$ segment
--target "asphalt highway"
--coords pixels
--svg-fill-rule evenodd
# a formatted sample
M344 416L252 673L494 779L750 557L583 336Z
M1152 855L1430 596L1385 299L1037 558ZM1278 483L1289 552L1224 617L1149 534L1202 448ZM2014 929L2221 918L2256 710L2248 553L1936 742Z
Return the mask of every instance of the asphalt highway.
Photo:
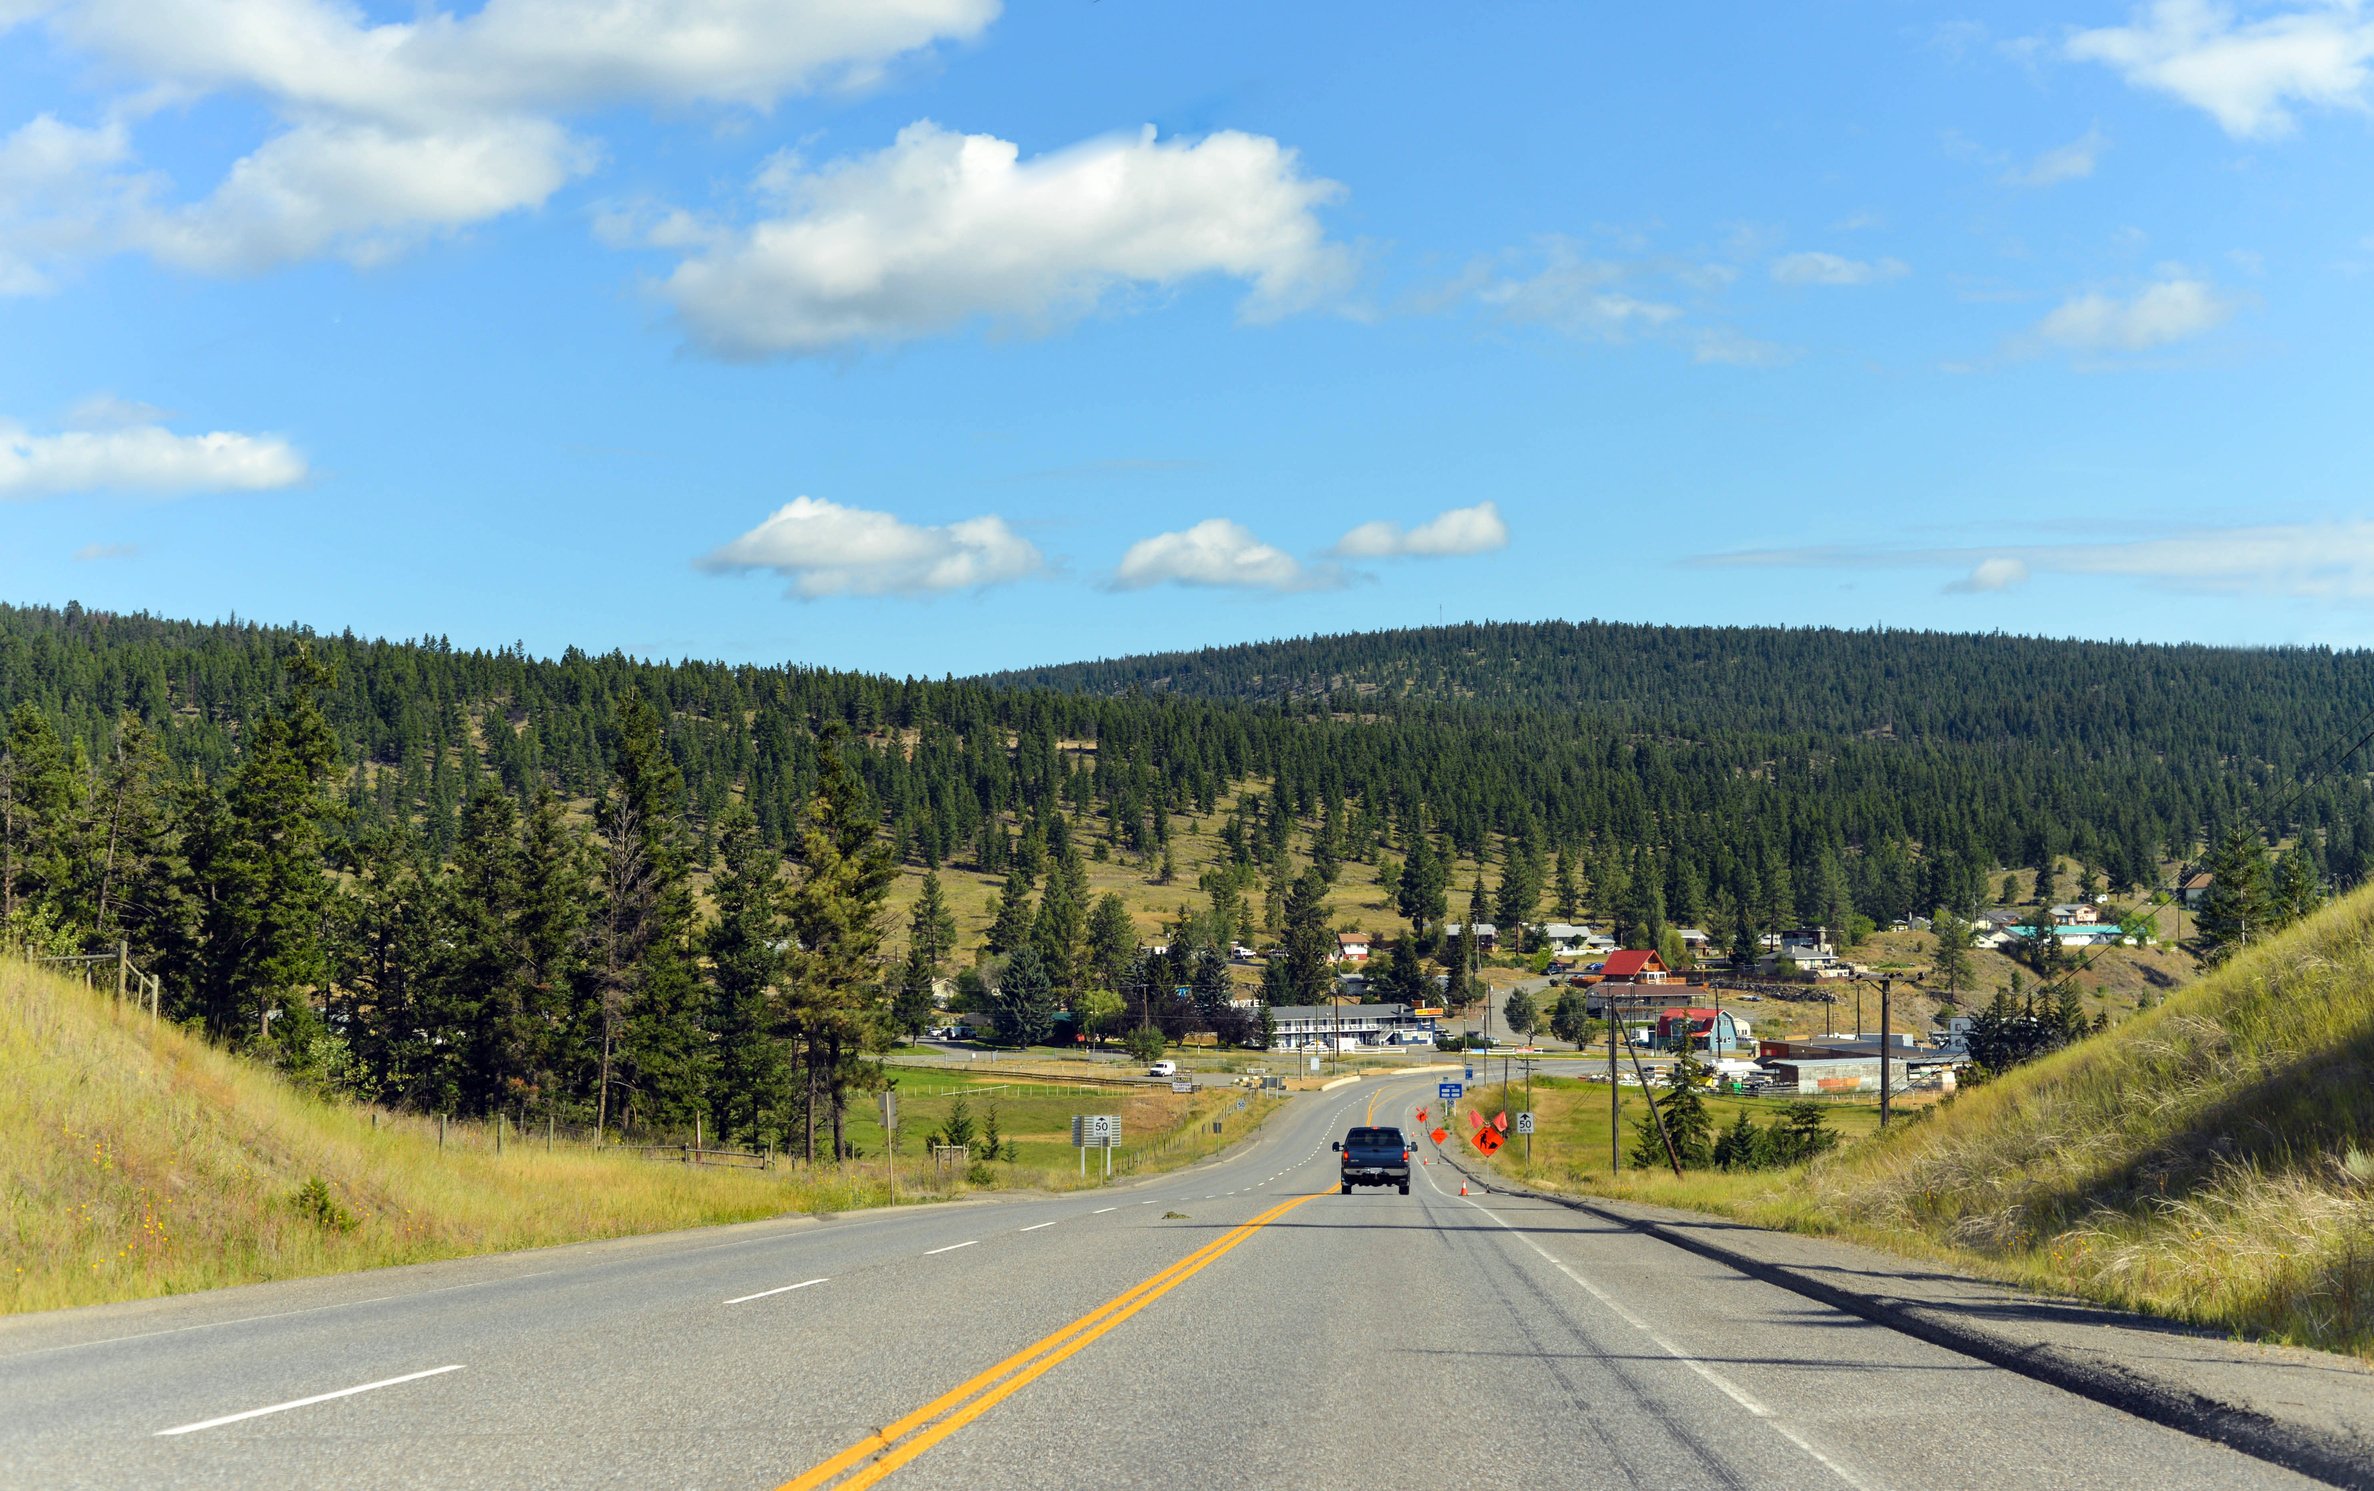
M977 1202L680 1234L0 1322L0 1487L937 1487L1651 1487L2253 1487L2311 1485L2282 1470L1820 1306L1642 1236L1523 1198L1460 1195L1456 1171L1422 1165L1411 1193L1336 1194L1330 1140L1364 1118L1403 1123L1433 1096L1433 1076L1380 1080L1296 1099L1256 1140L1195 1170L1084 1195Z

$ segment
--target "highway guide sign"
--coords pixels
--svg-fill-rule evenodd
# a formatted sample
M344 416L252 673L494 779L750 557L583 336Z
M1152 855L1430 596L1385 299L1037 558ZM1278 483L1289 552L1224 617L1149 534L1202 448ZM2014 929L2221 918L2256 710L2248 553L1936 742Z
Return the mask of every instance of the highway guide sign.
M1441 1101L1447 1104L1455 1102L1463 1093L1464 1088L1462 1083L1453 1081L1438 1082L1438 1095Z

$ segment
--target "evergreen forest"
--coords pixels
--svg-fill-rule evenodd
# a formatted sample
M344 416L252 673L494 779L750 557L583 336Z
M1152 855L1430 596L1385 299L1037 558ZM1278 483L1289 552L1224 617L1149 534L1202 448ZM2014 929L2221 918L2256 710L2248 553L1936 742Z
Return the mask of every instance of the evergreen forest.
M649 1132L704 1121L721 1137L829 1153L885 1045L931 1019L931 990L957 977L1024 1043L1069 1026L1233 1029L1219 959L1236 934L1275 939L1263 998L1307 1003L1328 989L1329 883L1346 860L1377 864L1411 930L1385 966L1414 971L1446 918L1592 914L1639 947L1688 922L1741 947L1782 926L1977 910L1999 869L2076 862L2080 884L2149 892L2214 845L2228 856L2285 844L2285 865L2327 887L2358 882L2374 862L2374 796L2342 750L2374 707L2374 656L2313 650L2251 651L1918 633L1549 624L1464 626L1279 642L957 680L564 652L557 659L236 622L195 623L67 608L0 607L0 941L50 956L121 947L162 978L168 1012L318 1082L428 1111L546 1115ZM1159 967L1113 899L1086 895L1083 860L1116 861L1166 876L1179 823L1220 814L1227 861L1203 875L1215 912L1172 937ZM942 870L1001 881L997 925L964 947L937 891ZM923 878L913 911L890 926L886 895L897 877ZM1265 882L1278 914L1256 927L1242 897ZM1146 988L1194 991L1153 1021ZM1454 859L1492 869L1454 886Z

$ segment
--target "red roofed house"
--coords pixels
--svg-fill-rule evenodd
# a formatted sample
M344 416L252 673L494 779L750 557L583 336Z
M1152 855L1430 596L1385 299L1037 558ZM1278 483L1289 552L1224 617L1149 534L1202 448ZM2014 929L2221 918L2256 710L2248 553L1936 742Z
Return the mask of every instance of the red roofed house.
M1605 979L1613 981L1628 981L1646 984L1665 983L1669 971L1656 950L1637 951L1627 950L1608 953L1599 971Z

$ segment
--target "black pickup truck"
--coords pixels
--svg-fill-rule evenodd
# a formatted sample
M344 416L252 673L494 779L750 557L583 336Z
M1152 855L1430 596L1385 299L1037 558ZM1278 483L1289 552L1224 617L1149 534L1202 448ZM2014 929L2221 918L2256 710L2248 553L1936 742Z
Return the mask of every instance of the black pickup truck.
M1399 1128L1359 1126L1350 1129L1345 1138L1332 1146L1341 1156L1341 1193L1349 1195L1360 1185L1396 1185L1402 1195L1408 1195L1410 1184L1410 1147Z

